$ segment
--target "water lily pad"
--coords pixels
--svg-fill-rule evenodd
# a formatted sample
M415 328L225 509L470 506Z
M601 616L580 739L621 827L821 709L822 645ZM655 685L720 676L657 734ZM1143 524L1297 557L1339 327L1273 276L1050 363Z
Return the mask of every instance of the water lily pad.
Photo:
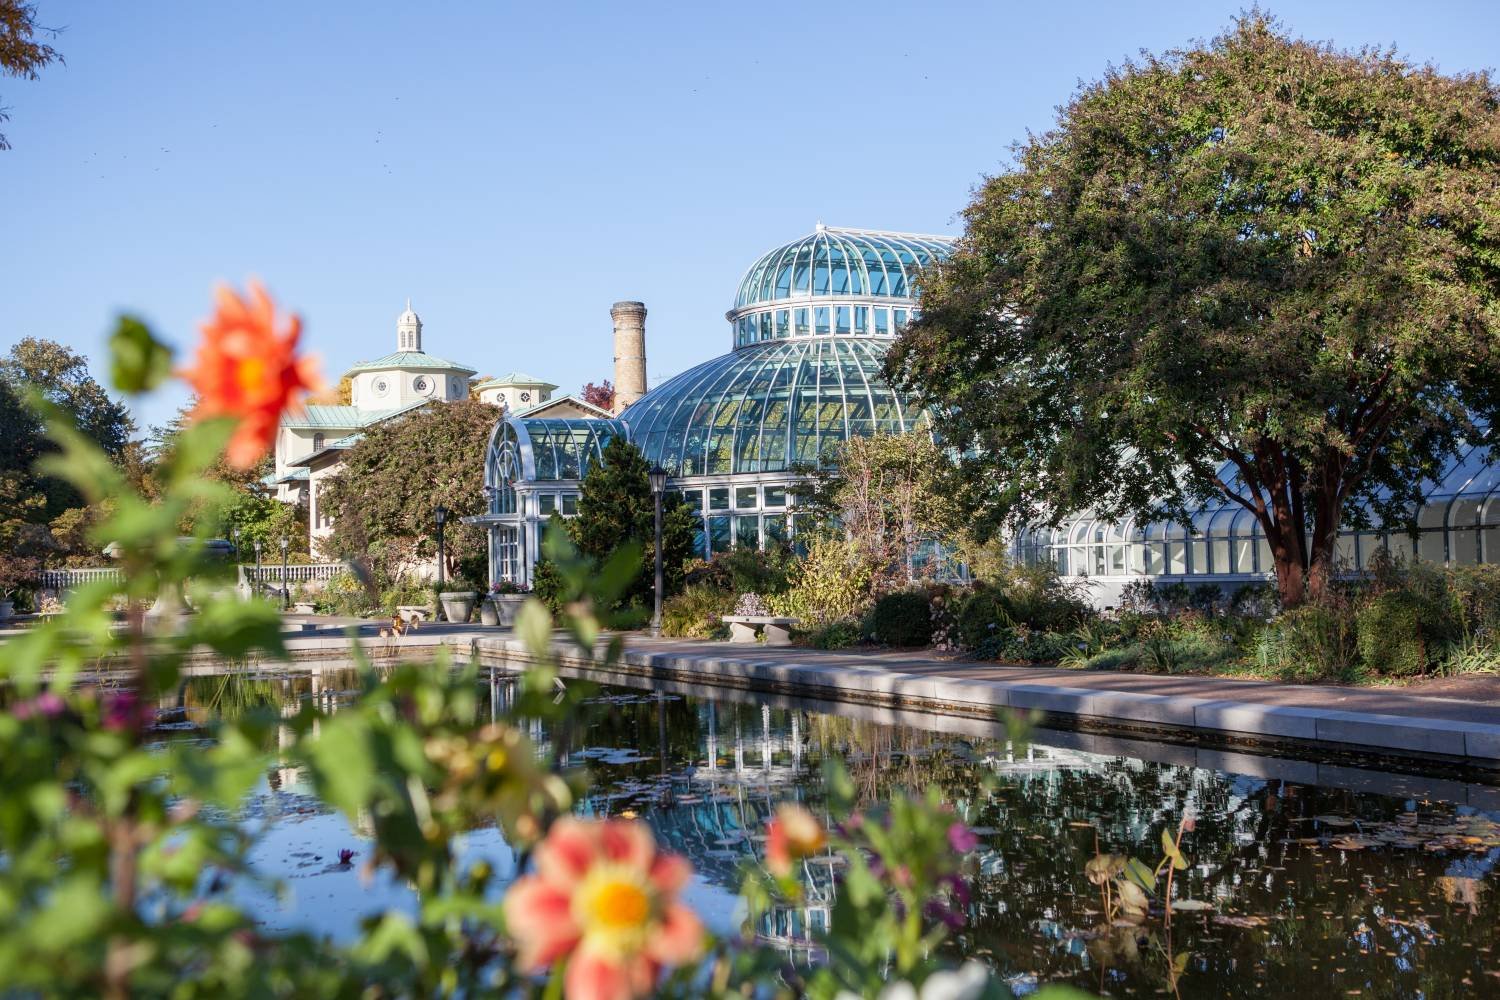
M1205 901L1193 899L1179 899L1172 901L1171 907L1174 911L1183 912L1193 912L1214 910L1213 904Z

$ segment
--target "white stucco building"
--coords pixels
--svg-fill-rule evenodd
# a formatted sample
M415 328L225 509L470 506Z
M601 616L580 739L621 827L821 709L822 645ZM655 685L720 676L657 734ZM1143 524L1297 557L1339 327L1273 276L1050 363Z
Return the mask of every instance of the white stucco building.
M409 302L397 320L397 351L356 365L344 374L352 380L349 405L307 405L299 414L284 416L275 443L275 469L264 483L275 488L277 498L286 502L307 501L309 508L309 546L331 530L331 521L318 510L318 482L335 473L342 463L342 453L358 440L365 428L429 404L468 399L474 368L424 352L422 339L423 323ZM539 381L535 385L557 388Z

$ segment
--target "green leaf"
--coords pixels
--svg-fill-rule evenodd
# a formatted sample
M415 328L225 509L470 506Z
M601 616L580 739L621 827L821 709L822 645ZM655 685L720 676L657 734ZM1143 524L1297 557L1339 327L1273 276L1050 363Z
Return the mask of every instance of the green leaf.
M137 317L126 314L119 317L116 328L109 341L111 354L111 378L116 388L123 392L136 394L155 388L171 373L172 351L168 346L158 341L144 322Z
M1156 876L1152 869L1137 858L1132 857L1126 864L1124 870L1125 878L1148 894L1154 894L1156 887Z
M521 639L530 653L538 658L550 658L553 626L550 612L537 598L532 597L527 599L516 614L514 629L516 634Z

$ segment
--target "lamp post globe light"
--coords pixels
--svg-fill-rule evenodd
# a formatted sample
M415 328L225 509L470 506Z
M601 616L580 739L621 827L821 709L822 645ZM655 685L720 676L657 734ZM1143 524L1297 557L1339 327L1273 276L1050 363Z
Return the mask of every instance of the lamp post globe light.
M254 540L255 562L255 574L253 591L260 587L261 579L262 541L258 538Z
M648 477L653 498L654 510L654 611L651 624L651 635L658 638L661 633L662 607L664 580L662 542L663 498L668 472L657 464L649 470Z
M236 566L241 562L240 536L241 532L239 526L235 525L231 532L233 541Z
M283 595L283 610L290 608L288 573L288 561L289 539L284 534L279 540L282 558L281 588Z

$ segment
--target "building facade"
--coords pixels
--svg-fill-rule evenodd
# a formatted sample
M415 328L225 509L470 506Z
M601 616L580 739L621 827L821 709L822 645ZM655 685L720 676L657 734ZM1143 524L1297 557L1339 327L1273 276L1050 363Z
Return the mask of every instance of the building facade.
M343 405L308 404L301 411L282 417L274 452L274 471L263 481L283 502L308 503L308 549L313 552L318 539L330 533L333 523L318 506L318 485L342 466L342 453L357 442L367 428L431 404L468 399L474 368L424 352L422 323L409 302L397 319L397 351L382 357L356 364L344 374L350 379L350 403Z

